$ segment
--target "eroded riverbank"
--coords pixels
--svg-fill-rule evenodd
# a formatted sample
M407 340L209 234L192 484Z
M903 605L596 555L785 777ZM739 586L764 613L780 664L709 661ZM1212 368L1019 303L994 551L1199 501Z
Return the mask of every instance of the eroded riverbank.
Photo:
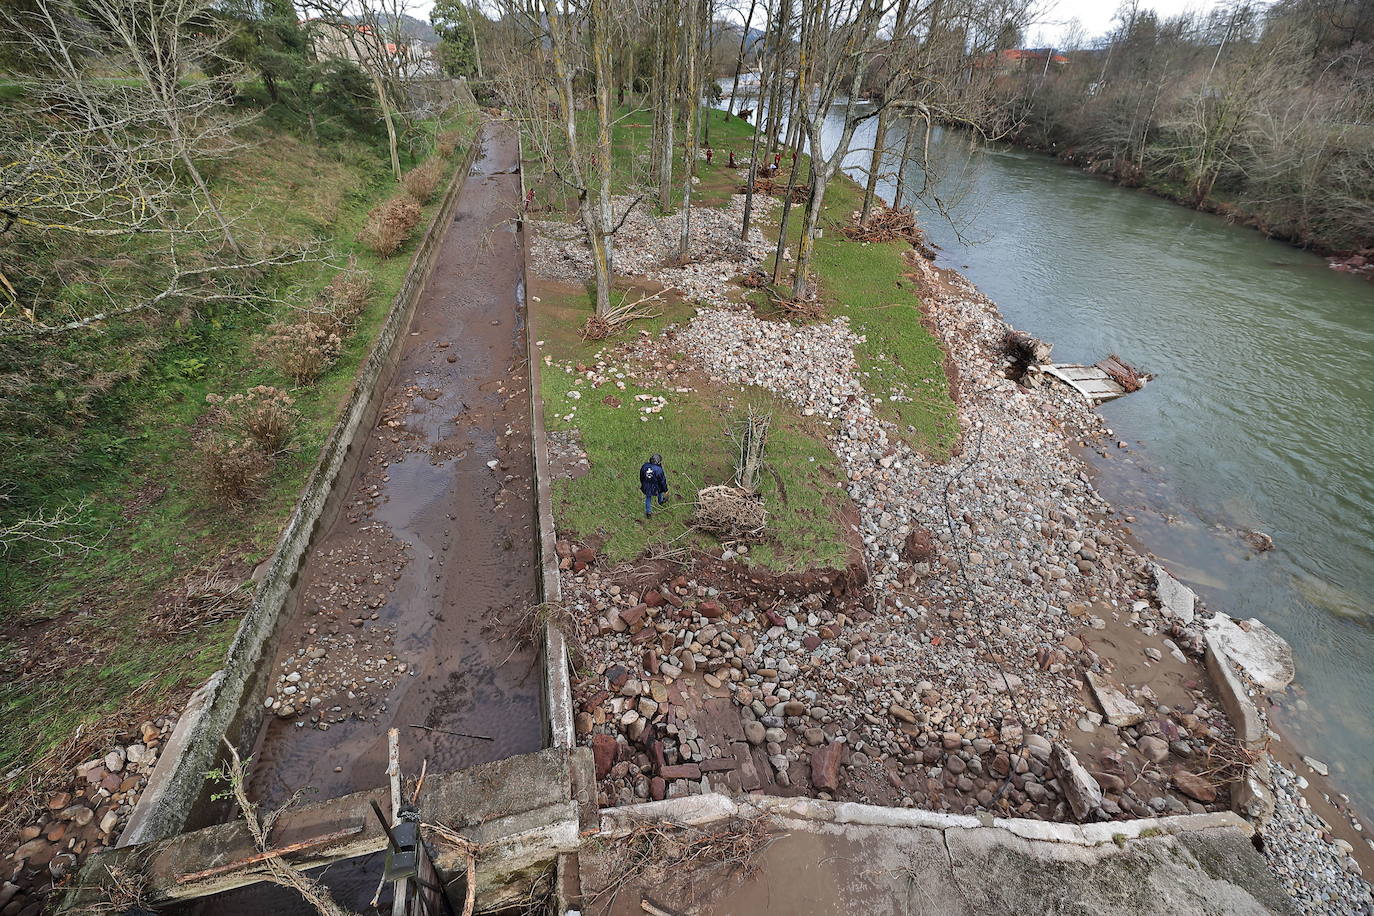
M544 742L540 703L542 677L532 647L510 641L494 623L503 611L528 607L538 601L522 275L523 256L514 221L519 202L518 145L513 130L495 121L486 127L483 154L474 167L390 379L379 423L367 436L355 471L300 573L294 608L281 640L265 705L268 716L254 758L251 788L256 800L276 805L304 786L325 799L385 780L388 727L400 728L402 756L443 772L538 749Z

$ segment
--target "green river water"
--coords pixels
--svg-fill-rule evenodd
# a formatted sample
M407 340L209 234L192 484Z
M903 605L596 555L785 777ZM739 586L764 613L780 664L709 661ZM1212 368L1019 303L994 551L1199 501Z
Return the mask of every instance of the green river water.
M1136 517L1131 530L1216 610L1266 622L1292 643L1299 672L1295 686L1280 700L1279 719L1304 752L1328 762L1336 785L1353 796L1365 812L1374 811L1374 348L1374 283L1330 270L1324 260L1227 222L1081 172L1044 155L1000 146L972 146L965 134L938 135L930 154L941 176L935 187L952 205L951 220L939 218L927 201L913 200L928 237L941 248L940 264L958 269L994 300L1011 323L1055 344L1055 361L1092 362L1114 352L1158 376L1143 391L1100 408L1111 426L1132 448L1105 458L1090 453L1101 492L1119 509ZM1275 549L1257 554L1240 537L1249 528L1272 534ZM872 143L860 130L854 148Z

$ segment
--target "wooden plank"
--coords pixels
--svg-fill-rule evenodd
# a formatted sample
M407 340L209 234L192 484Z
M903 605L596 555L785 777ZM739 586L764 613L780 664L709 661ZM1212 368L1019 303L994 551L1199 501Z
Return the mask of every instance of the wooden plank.
M339 840L361 834L365 828L360 825L354 827L258 853L233 862L196 872L180 874L176 878L177 883L190 883L240 870L269 859L285 856L292 853L330 844Z

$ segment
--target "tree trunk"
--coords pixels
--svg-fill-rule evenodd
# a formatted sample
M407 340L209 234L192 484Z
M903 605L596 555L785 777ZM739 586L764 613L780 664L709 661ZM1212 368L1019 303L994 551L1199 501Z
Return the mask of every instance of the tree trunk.
M597 179L596 204L598 215L598 231L601 237L607 278L613 273L613 239L610 235L613 223L611 186L612 178L611 124L612 118L610 95L612 72L609 43L609 19L608 0L592 0L590 23L591 42L595 76L595 98L598 127L596 154Z
M690 248L691 196L698 152L698 116L700 105L700 87L698 81L699 10L694 3L687 11L688 20L684 48L686 68L685 102L686 106L685 146L686 158L683 174L682 220L679 249L681 257L685 260Z
M775 261L772 279L775 285L781 282L782 268L787 241L787 232L796 176L799 166L799 158L794 157L788 183L785 194L782 214L780 219L779 234L775 255Z
M907 118L901 154L897 167L896 187L894 192L892 204L895 207L900 207L905 205L906 168L910 160L912 140L915 133L915 119L914 115Z
M726 110L727 118L734 112L735 100L738 88L740 74L746 54L749 32L757 2L757 0L751 0L743 29L738 56L733 78L731 91Z
M374 70L371 75L378 100L382 113L388 136L388 145L391 167L394 179L399 182L402 174L399 160L398 139L390 102L383 83L379 75Z
M814 249L816 229L828 180L828 169L817 169L813 167L811 171L812 183L806 204L803 227L799 243L793 285L793 299L806 300L814 297L815 291L809 282L808 272Z
M859 219L859 226L867 226L870 214L876 194L876 188L882 164L882 158L885 148L890 108L885 107L879 112L870 160L864 196ZM894 197L893 206L897 205Z

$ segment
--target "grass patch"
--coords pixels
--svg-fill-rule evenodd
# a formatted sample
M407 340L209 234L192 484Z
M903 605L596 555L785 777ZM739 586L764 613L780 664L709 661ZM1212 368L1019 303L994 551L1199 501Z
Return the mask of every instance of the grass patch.
M747 561L783 571L844 564L848 556L847 495L835 483L843 478L819 423L805 423L794 406L761 389L720 389L690 374L690 394L627 382L623 391L608 385L595 390L562 367L589 364L641 331L657 337L666 325L691 320L691 304L676 300L665 307L662 318L635 324L610 341L586 343L576 333L592 307L586 289L545 283L535 307L536 331L557 365L544 368L542 392L549 430L578 430L592 470L583 477L554 485L555 512L561 530L583 537L600 536L606 555L616 563L671 546L717 548L717 542L687 528L690 507L681 500L699 487L729 480L734 451L724 432L752 403L775 418L768 448L772 474L765 476L764 491L770 510L770 541L750 550ZM904 242L866 244L849 240L836 230L861 203L862 189L842 174L831 181L813 264L828 316L845 316L865 341L856 351L863 383L885 417L900 426L912 446L937 460L948 457L958 437L957 414L943 369L944 351L921 321L920 302L912 281L905 279ZM754 127L715 109L709 113L713 163L697 162L696 205L727 204L741 177L727 166L730 149L741 165L748 160ZM649 118L632 113L616 127L617 193L629 192L632 180L644 181L652 130ZM675 498L661 518L643 520L637 469L652 451L664 456ZM662 413L642 415L635 394L666 398ZM795 252L803 209L794 206L789 223L789 243ZM758 225L776 241L781 208ZM808 160L802 156L798 176L804 182ZM603 402L608 394L620 402L619 408ZM625 361L613 354L607 361L620 366ZM674 206L680 205L680 190L674 189Z
M762 543L751 545L746 561L780 571L846 565L847 553L843 511L847 496L837 485L842 475L824 440L824 429L799 416L794 406L759 388L728 388L711 384L696 373L683 374L679 385L658 386L626 380L623 391L609 383L598 389L566 366L593 365L603 349L610 365L625 366L621 347L633 354L633 344L616 341L598 346L581 341L575 330L592 308L585 290L545 286L536 290L541 302L533 303L536 331L556 365L543 367L541 391L550 432L577 430L591 467L586 476L554 483L554 508L561 531L585 538L595 536L603 540L602 550L612 562L624 562L648 552L679 547L719 550L719 542L690 528L691 500L701 486L729 481L733 473L734 448L726 434L729 426L743 418L751 405L774 418L767 453L769 467L760 489L770 514L769 531ZM643 498L638 489L638 468L653 451L664 455L672 499L650 519L643 518ZM690 319L691 307L679 302L666 308L663 318L635 324L629 333L647 330L656 336L667 323ZM662 412L645 414L637 395L665 398Z
M336 269L319 263L281 269L267 279L260 304L198 304L177 314L123 322L81 340L112 364L125 364L120 379L88 402L86 415L57 446L21 429L6 430L6 475L23 468L18 484L29 509L89 501L83 528L97 549L55 560L12 553L0 567L0 619L6 636L0 656L7 677L0 696L6 726L0 739L0 773L40 758L78 727L122 711L165 704L218 668L238 622L232 618L190 631L165 632L150 616L175 582L193 570L225 565L242 577L269 554L405 275L415 239L389 260L379 260L353 240L369 208L395 191L382 138L355 134L316 143L290 113L273 110L245 131L246 148L207 170L221 204L245 229L281 240L315 240L372 274L376 289L336 363L311 387L291 391L302 418L291 452L278 461L266 494L240 511L215 507L201 482L193 444L210 393L230 395L258 385L293 386L254 351L263 329L289 311L266 303L279 298L306 303L330 281ZM461 111L442 127L472 133L477 123L476 111ZM123 239L114 252L137 261L137 244ZM423 211L426 226L441 204L436 200ZM446 176L463 157L466 147L453 155Z

